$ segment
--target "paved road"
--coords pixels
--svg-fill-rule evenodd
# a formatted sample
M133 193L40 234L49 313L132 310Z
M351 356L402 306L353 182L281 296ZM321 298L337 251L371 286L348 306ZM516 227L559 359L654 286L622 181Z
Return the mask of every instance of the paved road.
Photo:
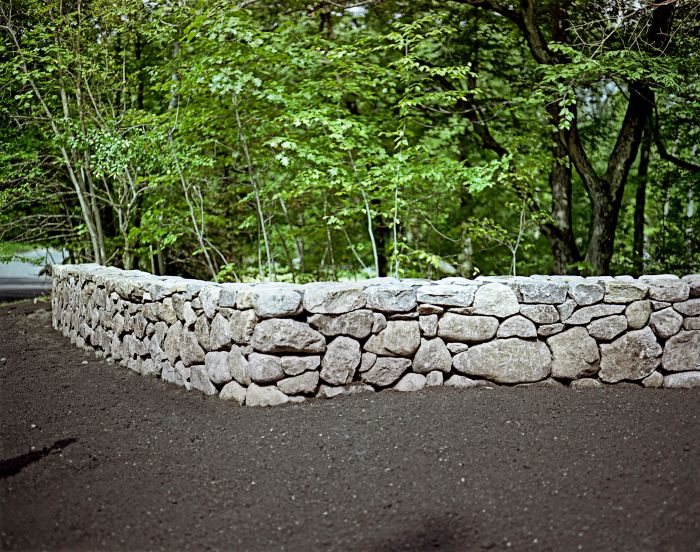
M43 296L51 293L52 283L50 279L28 278L15 278L17 277L6 278L0 277L0 302Z
M381 393L265 409L239 408L132 374L122 367L102 363L70 346L68 341L48 328L46 315L28 315L36 306L0 306L0 356L9 359L0 370L0 549L136 550L213 549L242 550L539 550L700 550L700 394L695 390L433 389L411 394Z

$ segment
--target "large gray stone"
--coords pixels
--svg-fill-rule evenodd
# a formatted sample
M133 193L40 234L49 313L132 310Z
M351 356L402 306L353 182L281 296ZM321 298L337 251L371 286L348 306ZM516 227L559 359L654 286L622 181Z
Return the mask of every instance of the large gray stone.
M313 371L318 370L321 362L321 358L319 355L303 356L297 356L285 355L281 357L281 365L284 372L290 376L295 376L307 371Z
M614 383L624 380L640 380L648 376L660 365L662 350L650 328L646 327L644 329L630 331L611 343L600 345L601 355L599 377L603 382Z
M252 382L249 372L249 364L239 346L233 345L227 357L227 366L230 374L240 385L248 385Z
M577 303L573 299L569 298L562 304L556 306L556 308L559 313L560 319L562 322L567 320L572 314L577 307Z
M663 387L668 388L700 388L700 371L690 371L686 372L681 372L668 375L664 377Z
M239 344L248 344L253 334L257 320L257 317L253 309L243 310L244 311L234 310L230 316L230 331L233 342Z
M423 315L419 316L419 323L421 335L427 338L431 338L437 335L438 320L438 316L435 314L431 314L429 315Z
M374 364L376 362L377 356L376 354L368 352L363 352L361 362L359 369L361 373L369 370Z
M690 286L688 282L683 280L667 278L669 279L654 279L650 281L649 294L650 299L659 301L672 302L680 302L685 301L689 298L690 292Z
M495 316L499 318L505 318L519 312L520 306L514 292L507 286L500 283L489 283L478 288L474 296L473 309L474 314L490 316Z
M190 328L197 320L197 315L192 307L191 302L188 301L183 304L183 318L185 327Z
M368 286L364 291L364 295L366 299L366 304L369 309L378 310L387 313L399 313L412 311L417 305L415 289L408 285L397 283L390 283Z
M361 378L363 382L381 387L385 387L391 385L397 381L401 376L405 372L411 367L411 360L403 358L379 357L370 370L362 373Z
M228 367L228 359L229 353L221 351L219 352L210 352L205 355L205 365L209 379L215 384L219 385L229 383L233 378Z
M455 374L446 380L443 385L447 387L452 387L464 389L481 387L483 386L483 382L466 377L466 376Z
M299 375L283 379L277 382L277 386L281 391L287 395L306 394L315 393L319 382L319 373L315 371L311 371L309 372L305 372Z
M275 406L289 402L289 397L286 395L275 386L259 386L253 383L247 388L246 393L245 404L248 406Z
M537 336L537 330L533 322L519 315L507 319L500 323L497 333L497 338L517 337L528 338Z
M169 327L163 342L163 350L168 358L168 361L174 366L180 356L180 342L182 339L182 323L178 322ZM112 339L112 351L114 351L115 347L114 339Z
M199 343L195 333L185 329L182 333L180 343L180 357L186 366L190 366L204 363L205 359L205 353Z
M574 281L569 284L569 293L579 306L586 306L602 301L604 296L605 291L603 286L597 283L587 281Z
M221 390L219 394L220 399L234 402L239 405L243 405L245 401L246 395L246 388L242 386L235 381L231 381L224 386Z
M574 379L592 375L598 371L600 363L600 357L597 343L583 327L575 327L551 337L547 341L552 353L552 376L557 378Z
M573 313L565 322L568 325L586 325L593 319L622 313L625 309L625 304L598 304L590 306L583 307Z
M602 341L610 341L618 336L622 333L627 330L627 318L622 315L614 315L612 316L606 317L594 320L588 326L588 334L595 339Z
M321 361L321 378L326 382L333 385L344 385L350 383L352 380L361 360L361 352L359 343L355 340L344 336L339 336L329 343L326 352Z
M700 330L694 330L690 331L682 331L666 341L663 354L662 361L663 368L670 372L674 372L700 370Z
M457 355L453 358L453 365L456 371L468 375L478 376L501 383L516 383L537 381L548 376L550 372L552 361L549 349L544 342L536 341L528 341L516 338L509 339L499 339L471 347L465 352Z
M520 309L521 314L532 321L538 324L551 324L559 322L560 318L559 311L552 305L523 305Z
M683 326L684 330L700 330L700 317L689 317L684 319ZM114 339L116 339L116 335L112 341L112 350L114 347Z
M700 316L700 298L694 298L686 301L675 303L673 306L674 309L685 316Z
M649 325L657 336L662 339L666 339L676 334L680 331L683 321L683 317L672 308L668 308L652 313L649 321Z
M569 286L567 282L558 282L554 281L531 279L520 280L519 287L524 303L529 303L558 304L563 303L566 299Z
M307 353L321 353L325 351L326 345L324 336L317 331L312 329L308 324L289 319L267 319L258 323L255 327L251 341L253 348L259 351L271 353L278 352Z
M394 387L395 391L405 392L409 392L421 390L426 386L426 378L424 375L415 373L408 373L402 377L398 383Z
M218 392L216 388L209 378L208 376L206 367L202 365L196 365L190 367L190 382L191 388L199 391L207 395L216 395Z
M639 301L636 301L628 305L625 309L624 313L627 320L629 330L630 329L635 330L643 328L648 322L652 311L651 302L648 300L643 300Z
M209 340L210 350L219 350L227 348L231 345L232 338L229 321L223 317L221 313L217 313L214 318L210 326Z
M649 289L649 285L641 282L613 280L604 282L605 288L605 294L604 299L605 303L628 304L645 298Z
M364 346L365 350L379 355L411 357L416 351L420 344L420 331L418 322L410 320L393 320L386 323L387 327L379 333L371 336Z
M282 379L285 375L281 365L281 361L280 357L265 354L251 353L248 358L248 366L247 370L251 380L256 383L273 383Z
M210 350L210 326L209 319L205 315L201 315L197 320L194 327L194 332L197 338L198 343L205 351Z
M292 286L288 285L270 284L261 284L254 287L252 293L252 300L253 308L257 316L261 318L287 317L297 315L303 310L301 293Z
M689 285L689 297L700 297L700 274L691 274L683 277L682 280Z
M371 333L374 322L374 314L371 310L362 309L338 315L314 314L307 319L308 323L326 336L347 335L358 339L362 339L366 337Z
M659 388L663 386L664 377L660 372L654 371L648 376L642 380L642 385L647 388Z
M438 336L449 341L456 341L466 343L477 343L490 340L495 336L499 325L498 321L495 317L461 315L449 312L444 314L439 323L438 328Z
M431 387L442 386L444 381L444 374L440 371L434 371L426 374L426 386Z
M199 294L199 298L201 302L203 310L207 317L213 318L219 306L218 301L221 293L221 289L219 286L211 285L207 285L206 287L202 288Z
M452 364L452 357L444 342L441 338L435 338L433 339L421 339L421 344L415 355L413 362L413 371L422 374L426 374L434 370L445 372L449 372Z
M543 325L537 328L537 335L541 337L549 337L557 334L563 331L565 327L563 323L557 323L553 324Z
M445 284L431 284L422 286L417 291L417 301L420 303L425 303L436 306L457 307L467 307L471 305L474 299L475 292L478 288L477 284L467 285Z
M312 313L333 314L338 314L347 313L363 308L366 303L362 285L354 283L309 283L304 288L304 298L303 302L305 310Z

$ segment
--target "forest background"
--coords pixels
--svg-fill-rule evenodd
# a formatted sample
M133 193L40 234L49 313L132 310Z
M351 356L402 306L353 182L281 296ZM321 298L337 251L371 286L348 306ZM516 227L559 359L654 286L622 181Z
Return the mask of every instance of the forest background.
M0 256L6 260L30 245L67 248L70 259L224 281L269 279L300 282L390 275L437 278L449 275L564 273L598 274L687 273L700 271L700 160L700 0L499 0L407 1L25 0L4 0L0 7Z

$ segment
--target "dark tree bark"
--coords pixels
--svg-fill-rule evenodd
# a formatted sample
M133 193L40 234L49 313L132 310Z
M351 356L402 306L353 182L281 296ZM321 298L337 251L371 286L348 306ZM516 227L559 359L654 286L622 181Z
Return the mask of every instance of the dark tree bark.
M628 83L629 98L626 112L604 174L597 173L582 143L578 130L578 115L574 105L572 109L573 119L568 129L561 128L558 122L558 114L549 109L551 122L559 128L557 140L564 148L586 189L591 206L591 218L585 262L594 274L608 273L614 249L614 241L622 198L630 168L637 155L643 130L653 110L654 96L647 83L636 81ZM534 59L540 64L556 65L569 63L565 57L552 51L549 47L537 20L537 0L521 0L516 8L503 5L497 0L461 0L461 2L496 12L516 25L523 35ZM655 55L662 55L670 39L670 30L675 8L675 1L655 4L647 33L646 42L650 51ZM565 15L565 1L549 12L552 33L563 32L559 18Z
M633 269L636 276L641 275L644 271L644 237L645 215L646 191L651 144L651 136L652 132L650 126L647 126L644 132L640 154L640 158L637 173L637 184L634 215L633 252Z

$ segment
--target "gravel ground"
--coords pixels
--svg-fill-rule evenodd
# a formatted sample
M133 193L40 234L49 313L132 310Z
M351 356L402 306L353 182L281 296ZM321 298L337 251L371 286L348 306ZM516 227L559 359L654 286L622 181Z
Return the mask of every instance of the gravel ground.
M470 390L434 389L405 394L387 392L264 409L236 407L136 375L121 366L106 364L70 345L69 341L50 328L46 303L0 305L0 356L8 360L0 368L0 543L1 549L140 550L432 550L700 550L700 390L601 389L595 390L499 388Z

